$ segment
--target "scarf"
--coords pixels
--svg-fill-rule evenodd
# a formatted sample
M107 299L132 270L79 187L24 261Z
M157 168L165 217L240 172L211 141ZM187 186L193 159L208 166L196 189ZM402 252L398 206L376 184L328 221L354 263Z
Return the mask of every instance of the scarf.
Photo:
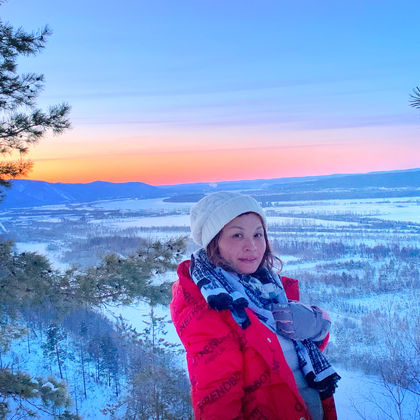
M211 308L219 311L228 309L241 328L245 329L251 324L245 308L249 307L265 325L277 334L276 325L271 310L272 304L288 302L283 286L277 274L267 268L261 267L253 274L241 274L234 272L229 272L220 267L215 265L207 258L206 252L202 247L191 256L190 274L193 281L199 288L203 296ZM309 386L318 390L321 400L330 397L334 392L340 377L335 371L315 343L307 339L300 341L293 340L298 358L299 366Z

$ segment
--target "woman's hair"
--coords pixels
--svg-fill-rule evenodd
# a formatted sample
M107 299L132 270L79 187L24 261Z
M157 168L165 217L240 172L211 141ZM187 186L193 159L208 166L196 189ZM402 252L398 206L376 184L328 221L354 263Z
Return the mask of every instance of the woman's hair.
M280 258L274 255L271 248L266 229L261 216L256 213L252 212L245 212L236 217L239 217L248 214L256 214L261 220L263 227L265 241L266 247L262 260L258 268L265 267L269 269L273 268L276 262L280 265L278 271L281 271L283 264ZM223 229L217 233L217 234L209 243L206 248L207 257L214 265L219 266L228 271L234 271L228 262L221 257L218 243Z

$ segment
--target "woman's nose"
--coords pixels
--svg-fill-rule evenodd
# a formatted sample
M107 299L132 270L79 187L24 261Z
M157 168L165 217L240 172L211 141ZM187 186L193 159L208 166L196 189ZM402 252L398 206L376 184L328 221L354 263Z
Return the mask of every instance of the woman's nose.
M255 242L253 238L247 238L244 244L244 248L247 250L255 250L256 248Z

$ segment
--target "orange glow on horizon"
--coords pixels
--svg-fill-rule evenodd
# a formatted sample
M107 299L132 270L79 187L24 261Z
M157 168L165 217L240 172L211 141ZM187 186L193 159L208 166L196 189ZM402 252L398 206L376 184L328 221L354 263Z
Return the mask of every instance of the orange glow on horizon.
M321 145L302 147L265 148L218 150L183 152L136 154L132 153L116 157L112 155L59 159L34 159L34 168L26 179L41 180L51 182L85 183L97 180L113 182L128 182L133 181L156 185L202 182L218 182L230 180L261 179L341 173L353 173L418 167L415 157L420 155L420 146L404 149L393 144L369 145L360 143L344 145ZM378 150L380 150L380 158L378 161Z

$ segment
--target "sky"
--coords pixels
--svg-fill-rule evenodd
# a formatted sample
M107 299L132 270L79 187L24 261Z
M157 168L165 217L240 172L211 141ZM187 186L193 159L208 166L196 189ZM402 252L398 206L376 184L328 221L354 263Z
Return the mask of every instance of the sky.
M0 7L0 20L29 31L36 30L47 24L54 31L41 55L19 59L18 71L44 73L46 84L38 102L42 109L65 101L71 105L72 129L59 136L48 135L29 151L28 156L35 164L27 178L52 182L139 181L154 185L347 173L359 173L420 167L420 111L409 106L409 95L420 82L420 1L382 0L320 1L154 0L88 0L57 1L53 0L9 0Z

